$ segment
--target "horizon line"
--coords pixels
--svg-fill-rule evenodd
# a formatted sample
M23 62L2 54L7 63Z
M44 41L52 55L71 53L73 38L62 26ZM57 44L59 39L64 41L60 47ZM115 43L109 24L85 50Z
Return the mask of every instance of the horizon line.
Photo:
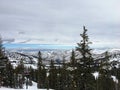
M77 46L77 44L75 45L61 44L33 44L19 43L4 43L3 46L4 47L8 49L71 49L71 50L76 48ZM106 46L100 47L102 46L98 47L90 46L91 49L110 49L117 48L118 50L118 47L110 47Z

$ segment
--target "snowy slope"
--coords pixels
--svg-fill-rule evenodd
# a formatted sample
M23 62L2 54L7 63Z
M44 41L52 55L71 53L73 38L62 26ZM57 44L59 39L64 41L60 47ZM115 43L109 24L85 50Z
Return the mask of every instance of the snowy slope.
M28 89L26 89L26 88L25 84L23 89L15 89L11 88L1 87L0 90L47 90L47 89L37 89L37 83L33 82L33 85L32 86L28 86ZM53 89L48 89L50 90L51 90Z

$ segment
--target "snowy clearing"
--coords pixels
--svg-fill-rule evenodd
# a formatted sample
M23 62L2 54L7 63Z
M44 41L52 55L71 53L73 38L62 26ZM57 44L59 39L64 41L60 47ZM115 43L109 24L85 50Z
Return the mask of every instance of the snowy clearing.
M33 85L32 86L28 86L28 89L26 89L26 88L25 84L23 89L17 89L11 88L1 87L0 90L47 90L47 89L38 89L37 87L37 83L33 82ZM51 90L53 89L48 89L50 90Z

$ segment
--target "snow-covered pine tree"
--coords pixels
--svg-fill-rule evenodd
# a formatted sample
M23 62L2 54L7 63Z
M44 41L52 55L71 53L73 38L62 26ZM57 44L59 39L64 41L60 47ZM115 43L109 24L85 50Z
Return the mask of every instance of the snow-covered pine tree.
M113 76L111 74L111 70L110 57L108 53L109 52L105 52L105 58L103 60L102 59L99 67L99 71L97 72L99 72L99 76L97 80L97 84L96 82L97 86L96 90L116 90L115 87L116 89L115 84L116 84L113 80L111 76Z
M78 76L77 86L79 89L80 90L95 90L95 85L94 87L95 81L95 79L93 75L92 74L94 71L94 60L91 53L91 48L90 50L89 44L91 44L91 42L89 42L89 38L87 34L87 28L86 30L85 26L83 26L83 33L81 34L80 35L82 39L80 42L81 43L77 43L78 47L77 45L76 49L80 54L82 57L80 57L77 61L78 65L77 66L77 78Z

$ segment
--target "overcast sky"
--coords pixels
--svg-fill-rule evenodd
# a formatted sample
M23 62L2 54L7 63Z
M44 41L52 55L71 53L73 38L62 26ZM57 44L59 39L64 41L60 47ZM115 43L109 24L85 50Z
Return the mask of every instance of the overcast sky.
M0 0L0 33L4 41L4 43L17 43L38 44L55 44L74 45L82 39L80 38L79 34L82 33L83 29L82 29L84 24L88 30L88 35L90 36L90 40L93 42L93 46L98 47L105 46L116 47L120 47L120 17L120 10L119 12L120 6L120 0Z

